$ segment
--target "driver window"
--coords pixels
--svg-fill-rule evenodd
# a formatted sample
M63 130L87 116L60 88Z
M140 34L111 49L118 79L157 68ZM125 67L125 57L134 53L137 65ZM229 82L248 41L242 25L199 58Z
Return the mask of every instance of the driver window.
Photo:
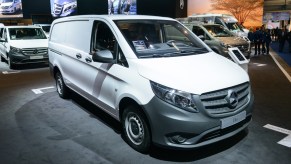
M111 51L114 56L115 56L116 52L115 48L116 40L114 35L109 27L104 22L100 22L96 21L93 28L92 45L92 51L109 50Z

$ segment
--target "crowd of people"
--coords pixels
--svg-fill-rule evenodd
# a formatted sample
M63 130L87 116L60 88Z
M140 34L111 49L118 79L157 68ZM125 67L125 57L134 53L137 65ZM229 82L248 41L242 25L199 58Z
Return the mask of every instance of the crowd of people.
M269 50L270 44L272 40L271 35L271 31L269 29L265 29L263 25L261 28L256 28L255 32L252 28L251 28L248 34L248 38L251 42L251 47L254 47L255 49L255 51L254 56L262 54L263 55L267 55L269 54Z
M287 43L288 41L289 51L291 54L291 31L287 32L289 31L285 27L281 29L277 28L273 29L267 29L263 26L260 28L256 28L256 30L252 29L253 28L250 29L248 34L248 38L251 42L251 47L254 47L255 51L254 56L260 55L260 54L264 55L268 55L269 54L269 50L270 44L272 41L276 41L279 43L279 47L278 51L281 52L283 51L286 41Z

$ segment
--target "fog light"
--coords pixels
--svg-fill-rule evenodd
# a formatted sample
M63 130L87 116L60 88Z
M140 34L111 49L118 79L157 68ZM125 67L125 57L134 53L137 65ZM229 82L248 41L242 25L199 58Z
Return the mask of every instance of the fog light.
M183 143L188 139L186 138L185 138L180 135L176 135L172 137L171 136L171 140L176 143L180 143L178 144Z

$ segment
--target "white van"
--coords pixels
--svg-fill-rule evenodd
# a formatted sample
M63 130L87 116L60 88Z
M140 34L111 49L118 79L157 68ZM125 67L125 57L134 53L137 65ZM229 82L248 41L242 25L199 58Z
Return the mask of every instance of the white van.
M247 127L251 120L252 114L253 96L248 75L241 67L229 60L215 53L193 33L186 27L174 19L164 17L133 15L84 15L57 19L52 24L49 42L49 58L50 70L56 81L57 91L60 97L67 98L72 90L76 92L108 113L122 124L125 138L129 145L139 152L147 152L151 144L175 148L194 148L213 143L233 136Z
M21 0L0 0L2 1L0 7L0 13L5 14L13 14L17 12L18 11L22 10L22 5Z
M32 26L5 26L0 28L0 52L1 62L6 60L8 64L10 69L13 69L17 65L23 64L44 63L48 63L48 56L47 52L48 46L48 39L43 31L40 27Z

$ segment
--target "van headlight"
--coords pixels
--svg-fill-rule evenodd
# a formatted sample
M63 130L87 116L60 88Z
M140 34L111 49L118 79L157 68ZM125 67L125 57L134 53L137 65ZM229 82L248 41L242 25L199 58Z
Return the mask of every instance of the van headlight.
M10 51L14 53L21 53L23 51L19 48L15 48L17 47L10 46Z
M230 45L223 43L225 42L220 42L220 45L225 48L231 48L231 46Z
M77 4L77 1L73 1L75 2L65 3L63 9L64 7L64 13L65 13L75 8L76 8Z
M150 81L152 89L156 96L163 100L164 101L182 109L192 112L198 112L198 110L194 102L193 101L192 96L191 94L187 92L181 91L167 87L157 83Z

